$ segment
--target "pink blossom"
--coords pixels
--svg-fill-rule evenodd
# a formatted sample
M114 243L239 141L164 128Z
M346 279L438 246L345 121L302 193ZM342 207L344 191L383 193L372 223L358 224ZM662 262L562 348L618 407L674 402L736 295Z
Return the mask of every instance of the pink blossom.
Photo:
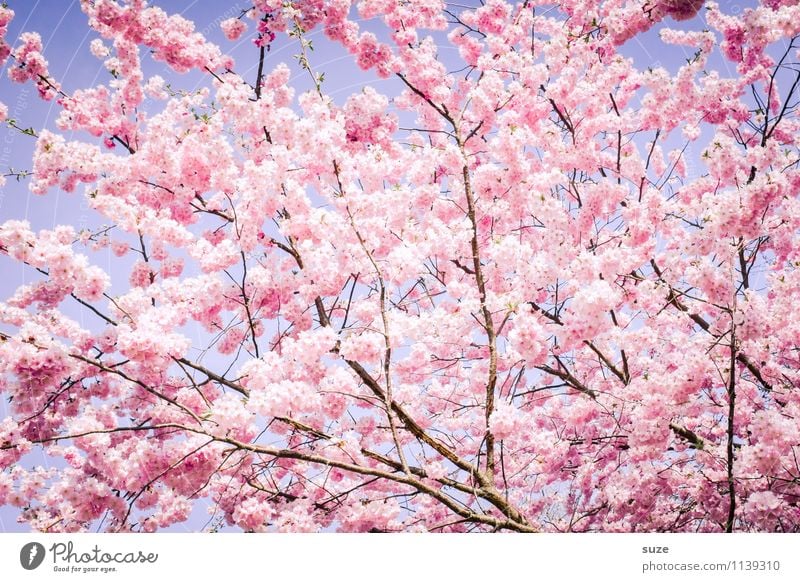
M101 39L93 39L90 44L90 50L93 55L98 58L103 58L107 57L110 53L108 48Z
M246 29L246 24L241 19L235 18L230 18L221 22L220 27L228 40L235 41L239 39L239 38Z
M661 0L661 5L667 12L671 16L677 21L687 20L695 16L700 9L704 5L704 0Z
M115 256L120 257L125 255L129 250L129 245L123 241L116 240L112 242L111 248Z
M228 40L240 39L251 19L254 43L264 49L302 42L314 82L280 61L281 51L245 50L238 66L199 31L215 29L138 0L80 2L105 81L87 85L49 70L50 51L36 32L21 32L12 49L1 39L0 56L14 82L31 83L56 112L45 124L34 107L0 106L30 142L32 158L14 188L30 188L30 217L55 217L53 225L23 220L12 203L0 228L0 248L9 290L0 300L0 499L33 531L152 531L188 522L199 507L212 507L214 528L253 531L778 531L800 524L795 456L800 440L796 304L800 293L800 157L792 54L780 57L800 31L800 8L789 0L761 0L739 14L724 3L662 0L564 0L552 11L495 0L457 9L439 0L305 0L300 3L261 0L220 26ZM658 66L631 53L640 40L653 50L686 49L686 59ZM682 23L704 9L707 31ZM342 84L334 76L348 67L365 73ZM14 13L0 7L0 39ZM343 68L324 63L329 53L347 62ZM376 86L371 74L395 79Z

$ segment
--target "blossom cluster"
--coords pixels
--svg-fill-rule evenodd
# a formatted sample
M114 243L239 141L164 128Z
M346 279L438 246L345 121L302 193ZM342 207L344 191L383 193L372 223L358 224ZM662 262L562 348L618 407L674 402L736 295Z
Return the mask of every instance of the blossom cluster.
M792 38L800 34L800 8L791 0L764 0L736 15L724 3L696 0L568 0L533 4L488 0L472 8L431 0L261 0L219 26L230 47L211 44L187 19L140 0L81 2L94 37L88 47L110 77L104 82L66 91L48 69L40 36L28 31L0 49L13 81L34 84L59 112L55 122L32 135L32 205L63 191L91 215L90 223L39 230L14 217L0 224L0 261L25 271L25 281L0 302L0 392L10 403L0 423L0 503L12 506L31 528L53 531L156 531L188 520L202 498L214 509L213 527L252 531L798 531L799 322L792 315L800 295L800 140ZM311 43L337 46L367 81L345 95L319 76ZM628 55L633 42L649 31L653 43L688 56L677 64L651 65ZM253 61L237 68L227 49L250 54ZM279 63L285 46L301 51L295 63ZM31 465L33 454L55 459L48 470ZM0 40L14 13L0 7ZM298 90L293 79L315 73L309 90Z

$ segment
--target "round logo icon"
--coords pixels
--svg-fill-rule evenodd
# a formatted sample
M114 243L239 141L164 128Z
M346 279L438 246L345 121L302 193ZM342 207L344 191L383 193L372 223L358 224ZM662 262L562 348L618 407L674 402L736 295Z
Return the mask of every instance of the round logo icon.
M23 546L20 552L20 562L23 568L27 570L33 570L41 565L45 557L45 549L43 545L37 542L30 542Z

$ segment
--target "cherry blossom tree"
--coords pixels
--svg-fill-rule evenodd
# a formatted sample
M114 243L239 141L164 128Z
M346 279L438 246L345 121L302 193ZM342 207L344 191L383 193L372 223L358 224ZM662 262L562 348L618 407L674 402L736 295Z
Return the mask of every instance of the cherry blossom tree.
M252 72L194 29L193 23L140 0L81 0L81 7L95 36L90 48L111 73L104 84L78 89L50 74L39 34L29 32L0 44L11 82L31 83L60 110L56 127L25 130L35 141L29 190L45 197L57 189L84 198L106 227L81 230L67 223L36 232L22 219L0 223L2 264L24 263L34 278L0 303L0 390L11 411L0 422L0 504L16 505L22 522L42 531L153 531L186 521L202 500L216 517L210 528L233 526L249 531L798 531L800 527L800 319L793 316L800 294L800 122L798 118L800 7L795 0L763 0L735 15L722 3L697 0L485 0L471 7L434 0L260 0L221 25L226 39L251 39ZM314 62L311 35L318 32L345 49L359 68L388 82L364 87L337 104ZM625 56L625 47L656 27L663 44L691 55L672 71ZM271 47L289 36L311 90L295 94L290 67L273 58ZM162 63L176 73L171 79L144 74L149 62ZM183 72L202 76L200 86L179 90ZM113 273L98 266L108 252L117 257ZM4 35L14 12L1 9L0 30Z

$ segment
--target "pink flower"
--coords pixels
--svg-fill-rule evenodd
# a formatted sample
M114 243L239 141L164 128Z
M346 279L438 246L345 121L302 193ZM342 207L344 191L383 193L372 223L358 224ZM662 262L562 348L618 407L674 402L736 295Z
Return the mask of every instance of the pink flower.
M130 249L129 245L125 241L114 240L111 244L111 249L114 255L118 257L124 256Z
M107 57L110 53L108 48L101 39L93 39L90 44L90 50L93 55L98 58L103 58Z
M164 79L160 75L156 75L149 78L143 89L145 94L155 99L163 100L169 96L166 90L166 84Z
M233 41L239 40L238 39L246 29L246 24L241 19L235 18L230 18L221 22L220 26L227 39Z
M149 265L142 260L138 260L134 265L130 277L130 284L135 287L144 287L149 286L152 282L154 275Z
M95 0L79 3L95 39L89 47L108 72L103 83L60 91L37 33L20 33L8 69L12 81L30 83L59 110L52 125L44 123L35 109L13 104L16 132L31 133L31 173L14 186L48 198L31 198L31 216L56 218L52 228L10 218L0 221L0 251L8 290L0 302L0 497L31 530L153 531L187 521L200 505L212 507L214 527L260 531L493 531L497 526L520 531L720 531L732 507L737 531L774 531L798 523L795 456L800 437L799 369L800 217L799 122L790 110L791 70L776 72L781 52L800 31L800 9L794 0L766 0L738 15L724 3L708 3L708 31L662 28L663 19L697 16L703 2L670 0L563 0L552 13L494 0L458 9L456 24L443 1L255 0L245 15L221 23L226 38L241 40L248 17L257 45L315 40L324 33L363 78L315 83L288 66L265 59L258 96L253 85L259 50L244 51L237 67L186 18L141 1ZM618 46L636 39L688 48L687 61L661 68ZM345 71L309 49L310 69L330 76ZM0 63L7 58L10 11L0 7ZM34 206L57 202L77 210L54 214ZM724 449L732 429L738 446L731 460ZM732 474L736 500L722 486ZM397 81L376 86L373 74Z
M180 258L167 258L162 262L161 269L161 275L163 279L180 276L184 267L184 261Z
M677 21L687 20L695 16L704 3L704 0L661 0L661 5L667 12L671 16Z

